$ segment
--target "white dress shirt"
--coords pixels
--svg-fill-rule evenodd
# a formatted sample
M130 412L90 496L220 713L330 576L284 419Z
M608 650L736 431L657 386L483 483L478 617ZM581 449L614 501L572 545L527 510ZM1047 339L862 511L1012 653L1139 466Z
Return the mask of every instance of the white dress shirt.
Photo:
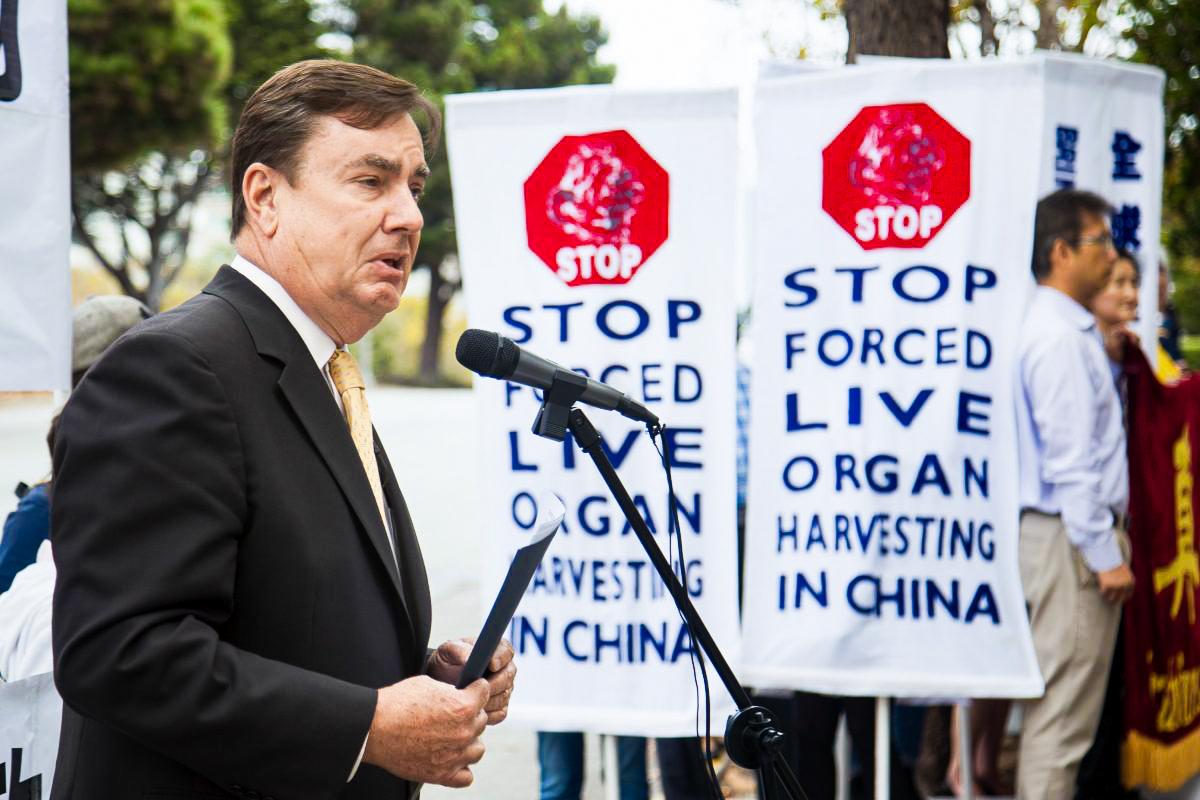
M237 254L230 266L250 281L272 300L301 337L327 384L340 412L344 415L344 406L329 373L328 362L338 346L299 306L276 279L251 262ZM387 511L385 522L388 534L388 541L394 560L396 556L390 512L385 500ZM359 768L367 743L368 734L346 782L352 781Z
M1039 285L1023 324L1019 345L1020 392L1017 410L1021 508L1061 515L1068 537L1095 573L1118 567L1124 561L1113 528L1115 515L1126 512L1128 494L1128 472L1122 410L1112 372L1093 316L1087 309L1057 289Z

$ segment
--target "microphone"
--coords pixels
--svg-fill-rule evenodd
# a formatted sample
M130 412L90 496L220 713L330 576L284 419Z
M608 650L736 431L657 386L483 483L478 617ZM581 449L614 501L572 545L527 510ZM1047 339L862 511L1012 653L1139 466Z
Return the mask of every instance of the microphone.
M461 365L475 373L488 377L506 380L545 391L551 387L560 372L584 383L579 401L598 408L617 411L627 418L652 426L659 425L659 419L642 404L604 383L585 377L522 349L511 340L494 332L470 328L460 336L456 348L456 358Z

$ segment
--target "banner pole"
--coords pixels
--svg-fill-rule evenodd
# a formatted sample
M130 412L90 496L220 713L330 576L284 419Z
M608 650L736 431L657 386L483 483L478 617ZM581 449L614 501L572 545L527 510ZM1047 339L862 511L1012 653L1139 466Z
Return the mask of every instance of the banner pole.
M875 800L890 800L890 710L889 698L881 696L876 698L875 741Z
M959 764L960 784L963 788L965 800L975 800L973 773L973 756L971 728L970 700L964 698L958 702L956 708L958 713L957 728L957 738L959 753Z
M617 750L617 737L613 735L601 735L600 738L603 763L604 792L606 800L620 800L620 788L619 761Z
M842 715L839 720L835 741L835 760L837 779L836 795L835 800L851 800L850 790L852 761L851 752L851 746L846 716Z

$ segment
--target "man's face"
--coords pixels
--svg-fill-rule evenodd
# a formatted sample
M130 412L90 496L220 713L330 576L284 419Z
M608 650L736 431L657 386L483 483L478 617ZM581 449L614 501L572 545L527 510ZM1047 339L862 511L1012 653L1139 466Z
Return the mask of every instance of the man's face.
M421 134L409 115L403 115L376 129L361 130L331 117L320 118L302 151L292 181L281 180L277 198L279 227L273 249L282 264L282 283L302 308L340 343L355 342L398 305L410 275L419 242L423 219L417 203L428 174Z
M1081 296L1091 299L1096 297L1108 284L1116 258L1116 253L1107 222L1101 217L1087 215L1084 219L1078 246L1074 248L1067 247L1069 254L1066 265L1069 270L1073 282L1078 289Z

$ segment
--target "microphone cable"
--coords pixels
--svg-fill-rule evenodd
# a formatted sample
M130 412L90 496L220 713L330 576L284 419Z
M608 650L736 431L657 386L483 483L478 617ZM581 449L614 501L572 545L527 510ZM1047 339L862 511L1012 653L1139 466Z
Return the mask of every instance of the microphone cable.
M701 692L700 683L697 679L697 663L703 684L703 698L705 729L703 751L706 775L715 800L721 800L723 796L719 779L713 766L711 726L711 691L703 653L682 610L676 608L689 638L689 659L693 675L693 682L696 694L696 718L695 727L696 737L700 738L699 723ZM668 562L673 559L672 551L677 549L679 554L679 577L686 596L690 596L687 578L687 564L684 552L682 531L678 509L679 502L674 489L671 467L669 437L665 435L666 425L647 425L648 432L662 463L666 478L668 491L669 527L674 531L668 530ZM661 435L661 447L658 439Z

